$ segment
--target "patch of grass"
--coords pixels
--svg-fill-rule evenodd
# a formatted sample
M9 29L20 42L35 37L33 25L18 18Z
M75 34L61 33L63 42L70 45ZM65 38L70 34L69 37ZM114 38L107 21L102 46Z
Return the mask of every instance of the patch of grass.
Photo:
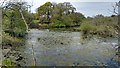
M21 38L13 37L6 33L3 33L2 38L2 46L5 46L9 45L14 46L20 46L25 44L25 39Z
M41 21L39 20L34 20L31 22L35 23L39 23Z
M63 23L58 22L56 23L51 23L50 26L53 27L63 27L67 26Z
M80 30L83 31L95 31L96 30L96 26L93 25L89 23L82 23L80 27Z
M8 58L7 58L2 61L2 65L8 67L6 68L11 68L8 66L14 66L14 64L12 60Z
M6 39L11 41L12 42L21 42L25 41L25 39L14 37L10 36L9 33L4 33L3 31L2 36L3 34L3 39Z

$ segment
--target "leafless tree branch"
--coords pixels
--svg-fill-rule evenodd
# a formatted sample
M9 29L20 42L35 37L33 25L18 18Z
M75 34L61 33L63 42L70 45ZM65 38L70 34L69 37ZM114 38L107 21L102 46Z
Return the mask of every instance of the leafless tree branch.
M117 5L113 5L112 8L113 6L113 13L118 14L117 9ZM117 4L117 3L116 2L116 4Z
M109 11L117 15L119 14L119 12L120 2L116 2L115 5L112 5L113 10L108 9Z

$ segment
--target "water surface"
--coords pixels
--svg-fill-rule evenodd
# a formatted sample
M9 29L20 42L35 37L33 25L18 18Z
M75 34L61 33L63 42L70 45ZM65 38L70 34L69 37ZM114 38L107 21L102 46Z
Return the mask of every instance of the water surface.
M116 61L114 60L116 52L115 46L117 45L117 39L113 38L105 38L107 39L97 37L95 36L90 39L84 40L83 41L82 36L80 32L61 31L49 31L48 29L44 30L32 29L28 32L26 43L26 45L24 46L19 46L21 47L17 48L17 51L21 53L21 55L25 58L21 61L23 62L18 62L22 65L29 66L33 65L33 56L36 60L36 65L39 66L116 66L118 65ZM32 45L34 49L34 57L32 51L32 50Z

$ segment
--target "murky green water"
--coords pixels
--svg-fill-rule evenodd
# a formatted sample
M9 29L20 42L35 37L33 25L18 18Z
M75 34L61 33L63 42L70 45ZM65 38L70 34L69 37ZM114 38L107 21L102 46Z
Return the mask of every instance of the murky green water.
M33 46L35 55L34 56L36 60L36 65L39 66L73 66L107 66L117 66L117 62L114 61L115 53L116 55L115 44L116 46L118 42L117 39L112 38L102 39L104 38L99 39L98 37L92 37L91 39L87 39L86 41L82 39L82 36L80 32L76 32L62 31L55 31L43 30L31 29L28 34L26 44L25 46L22 46L17 49L21 54L24 58L19 63L24 66L29 66L33 65L32 44ZM84 45L83 43L84 41Z

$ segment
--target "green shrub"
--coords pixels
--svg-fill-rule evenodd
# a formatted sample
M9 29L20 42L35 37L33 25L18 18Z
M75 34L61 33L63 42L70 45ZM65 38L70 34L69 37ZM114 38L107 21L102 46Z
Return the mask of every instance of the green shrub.
M35 23L39 23L41 21L39 20L34 20L31 22Z
M14 64L12 60L8 58L6 60L5 58L2 62L3 66L9 67L10 66L14 66Z
M51 27L65 27L66 26L62 21L58 20L54 20L53 23L50 24Z
M95 31L96 30L96 26L93 25L89 23L82 23L80 27L80 30L85 31Z
M25 44L25 39L21 38L13 37L8 34L10 33L4 33L3 31L2 36L2 46L6 45L5 46L8 44L10 44L14 46L23 45Z

